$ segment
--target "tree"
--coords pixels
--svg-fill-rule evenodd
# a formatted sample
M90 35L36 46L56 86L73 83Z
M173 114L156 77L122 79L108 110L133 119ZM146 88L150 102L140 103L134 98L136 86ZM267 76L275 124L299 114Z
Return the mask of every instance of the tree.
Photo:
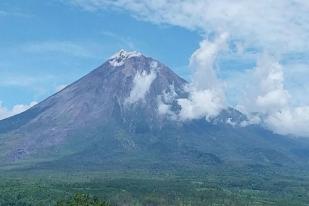
M56 206L110 206L110 204L108 202L99 200L99 199L95 197L91 197L90 195L81 193L76 193L75 195L70 198L66 200L62 200L57 202Z

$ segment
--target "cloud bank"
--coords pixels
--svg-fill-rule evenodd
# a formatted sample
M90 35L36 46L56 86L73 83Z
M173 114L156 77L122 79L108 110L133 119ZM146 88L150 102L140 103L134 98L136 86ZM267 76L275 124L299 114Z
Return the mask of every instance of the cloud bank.
M258 1L252 0L222 0L218 1L210 0L193 0L189 1L177 0L151 0L147 1L135 0L71 0L72 3L85 9L92 11L111 8L124 10L132 12L134 16L142 20L161 24L161 23L179 26L194 30L198 30L206 34L214 32L220 33L225 32L233 34L233 38L243 41L250 45L276 52L278 51L283 52L308 50L309 46L309 20L308 16L309 10L308 1L304 0L262 0Z

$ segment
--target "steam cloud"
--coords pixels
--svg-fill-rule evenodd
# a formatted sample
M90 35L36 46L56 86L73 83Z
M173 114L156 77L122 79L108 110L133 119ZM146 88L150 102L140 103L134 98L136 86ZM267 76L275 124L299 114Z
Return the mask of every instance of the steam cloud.
M145 96L149 90L152 83L155 79L157 75L155 71L152 70L148 75L146 71L141 72L137 72L137 73L134 78L133 83L134 84L129 96L125 101L125 103L132 104L139 101L143 100Z
M217 77L215 67L215 61L219 53L226 47L226 43L228 36L225 32L213 41L203 40L200 44L200 48L193 53L190 60L190 68L192 69L193 73L192 81L190 85L188 85L187 90L189 93L189 97L186 99L178 99L178 103L181 107L181 110L179 114L180 119L184 120L197 119L204 117L207 119L217 116L220 112L225 106L225 99L224 90L221 82Z

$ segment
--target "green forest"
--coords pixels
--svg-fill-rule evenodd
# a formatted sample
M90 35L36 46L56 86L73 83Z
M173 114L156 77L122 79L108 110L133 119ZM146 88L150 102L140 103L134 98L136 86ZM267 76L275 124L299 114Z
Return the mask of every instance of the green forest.
M90 172L78 171L54 171L48 170L2 171L0 177L0 206L25 206L38 205L73 206L77 205L102 206L121 206L126 205L131 206L167 206L171 205L180 206L261 206L271 205L290 206L304 206L309 204L309 182L306 175L302 173L302 179L292 175L292 170L290 175L285 175L279 171L261 170L254 173L247 173L242 167L242 170L230 169L225 168L224 170L187 171L176 171L154 172L146 171L94 171Z

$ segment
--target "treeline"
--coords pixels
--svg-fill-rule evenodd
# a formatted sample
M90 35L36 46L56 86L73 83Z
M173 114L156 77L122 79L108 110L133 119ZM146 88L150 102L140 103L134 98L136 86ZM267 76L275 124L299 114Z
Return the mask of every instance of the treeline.
M19 195L15 196L13 194L11 200L7 198L0 200L0 206L35 206L39 205L60 206L173 206L239 206L263 206L278 205L278 203L264 201L260 200L250 197L242 197L234 195L224 196L220 193L205 194L205 196L195 197L194 196L188 199L184 200L180 198L165 199L161 197L156 194L149 195L145 197L140 200L134 199L128 196L118 196L118 199L113 199L110 203L110 201L103 200L91 195L83 193L78 192L73 195L65 197L59 200L55 201L55 203L49 202L36 201L30 198L27 201L27 197L23 197ZM283 203L283 201L280 205L292 206L293 204L287 202Z

